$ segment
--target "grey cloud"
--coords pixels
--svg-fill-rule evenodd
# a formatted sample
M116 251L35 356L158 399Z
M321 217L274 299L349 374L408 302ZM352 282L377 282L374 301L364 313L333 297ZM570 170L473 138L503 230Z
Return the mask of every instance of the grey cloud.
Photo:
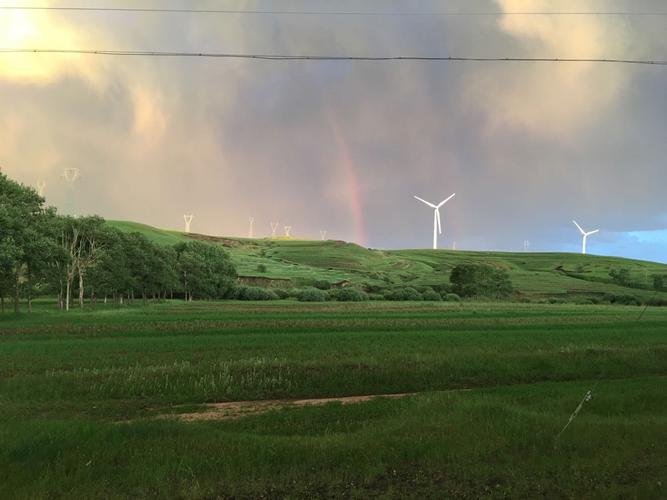
M293 224L296 235L316 237L322 227L333 237L355 239L355 224L343 161L329 120L336 119L355 168L371 247L428 247L430 214L412 200L413 193L438 200L455 191L459 194L443 212L446 234L442 244L485 249L517 249L527 237L537 249L570 249L570 218L577 217L611 232L667 228L664 189L667 180L665 128L667 117L666 70L655 67L591 67L577 74L562 65L293 62L116 58L87 60L101 80L96 83L74 70L39 84L0 76L0 102L10 111L1 116L0 162L7 172L31 184L46 177L48 200L62 206L67 198L59 173L65 165L82 168L76 203L79 212L97 212L109 218L137 219L163 227L181 227L182 213L195 213L195 231L245 235L248 216L255 215L258 234L269 233L269 220ZM219 16L89 16L83 24L61 16L55 19L100 34L100 41L121 48L353 54L534 54L541 46L501 27L495 19L400 18L222 17ZM648 57L665 53L664 37L655 20L629 20L608 48ZM393 9L443 10L439 2L394 3ZM337 5L337 9L392 9L370 1ZM608 35L617 21L596 18L598 32ZM308 10L332 8L328 2L308 5ZM641 9L660 8L660 2L644 3ZM578 80L561 89L569 74ZM495 8L495 2L485 2L478 10ZM647 250L646 258L659 257Z

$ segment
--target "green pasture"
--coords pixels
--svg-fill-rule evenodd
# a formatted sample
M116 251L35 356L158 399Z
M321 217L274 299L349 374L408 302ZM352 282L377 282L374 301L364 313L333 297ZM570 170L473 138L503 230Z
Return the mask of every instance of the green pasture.
M477 303L391 303L387 302L306 304L287 301L264 303L166 303L143 307L107 308L61 313L43 300L32 314L0 316L0 498L311 498L316 497L381 498L661 498L664 494L667 461L667 308L615 306ZM412 393L404 399L380 399L349 405L334 403L316 407L288 407L235 419L185 422L177 414L204 411L210 402ZM555 439L588 390L593 393L571 425Z

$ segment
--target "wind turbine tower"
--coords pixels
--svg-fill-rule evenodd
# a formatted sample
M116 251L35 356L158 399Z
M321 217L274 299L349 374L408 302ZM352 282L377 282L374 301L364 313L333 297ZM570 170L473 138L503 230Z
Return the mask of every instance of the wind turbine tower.
M249 227L248 238L253 238L253 233L254 217L249 217Z
M524 240L523 245L524 252L528 252L530 247L530 241L528 240Z
M191 228L191 224L194 217L191 213L190 215L184 215L185 227L185 233L190 233Z
M46 182L44 181L38 181L37 184L37 192L40 197L44 197L44 194L46 186Z
M320 230L320 234L321 238L322 241L326 240L327 231L325 230Z
M270 225L272 233L272 238L274 238L275 240L276 236L277 230L279 226L279 222L271 222Z
M284 226L285 236L285 237L289 238L290 237L290 233L292 228L292 226Z
M414 195L414 198L430 207L434 209L433 236L433 249L437 249L437 242L438 234L442 234L441 216L439 210L442 206L455 196L455 192L447 198L436 205L418 197Z
M582 228L575 220L572 221L579 230L582 235L582 254L586 255L587 241L587 237L591 235L599 232L599 229L598 229L591 231L585 232Z

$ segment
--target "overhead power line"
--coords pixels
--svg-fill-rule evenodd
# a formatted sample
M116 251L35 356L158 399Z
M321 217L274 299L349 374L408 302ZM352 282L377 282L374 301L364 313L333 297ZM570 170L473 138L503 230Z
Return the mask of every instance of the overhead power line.
M0 6L0 10L47 11L104 12L164 13L225 14L258 15L282 15L315 16L327 15L340 16L457 16L486 17L510 15L515 16L667 16L667 12L651 12L643 11L639 12L625 11L511 11L507 12L497 11L475 11L469 12L463 11L441 12L404 12L396 11L392 12L372 11L318 11L296 10L248 10L226 9L162 8L104 7L57 6Z
M192 57L230 59L246 59L284 61L406 61L471 62L527 62L596 63L650 65L667 66L667 60L626 59L618 58L565 58L543 57L470 57L448 56L349 56L315 55L258 54L250 54L207 52L153 51L101 50L67 49L12 48L0 48L0 53L29 54L27 53L96 55L111 56L156 57Z

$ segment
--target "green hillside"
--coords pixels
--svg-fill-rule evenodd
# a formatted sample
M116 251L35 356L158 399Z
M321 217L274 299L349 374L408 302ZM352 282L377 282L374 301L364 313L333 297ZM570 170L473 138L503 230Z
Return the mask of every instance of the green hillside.
M436 250L406 250L386 251L366 249L355 244L332 240L322 241L287 239L253 239L199 235L157 229L146 225L129 222L109 221L110 225L124 231L140 232L156 243L171 244L190 239L201 240L224 246L231 256L240 276L247 282L270 286L299 286L315 280L325 280L333 283L345 281L367 288L388 288L398 286L423 286L447 283L451 269L459 263L483 263L508 270L516 291L528 298L594 296L609 293L634 295L641 298L656 297L667 300L667 293L656 294L652 289L652 276L656 274L667 275L667 265L657 263L612 257L561 253L519 253ZM621 286L612 282L608 272L613 269L628 269L631 286Z

